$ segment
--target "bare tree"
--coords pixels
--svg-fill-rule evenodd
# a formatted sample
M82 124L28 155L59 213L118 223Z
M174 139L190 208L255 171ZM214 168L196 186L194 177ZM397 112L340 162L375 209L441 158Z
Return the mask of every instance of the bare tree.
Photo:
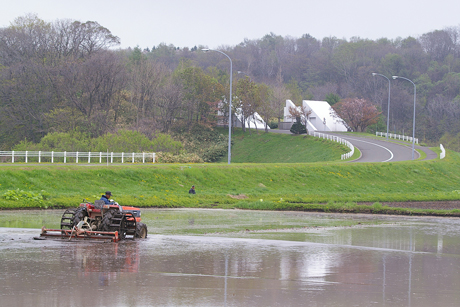
M154 98L156 93L162 85L162 80L169 75L166 68L162 63L155 61L151 61L144 57L140 57L140 59L132 65L129 81L129 87L131 94L130 100L136 107L136 129L139 129L139 121L146 117L155 117L155 113L156 111Z
M286 101L290 96L290 94L288 90L282 85L278 85L273 87L273 93L271 103L273 107L274 111L274 115L278 120L278 126L281 121L281 120L284 116L284 108Z
M420 41L424 49L430 56L432 60L441 61L449 54L454 51L455 45L451 37L447 31L441 30L435 30L435 31L424 34L420 37Z
M162 131L168 132L175 119L180 119L183 111L184 105L183 88L181 84L172 78L168 78L166 81L156 94L155 97L155 105L157 108L157 115L156 120L162 124L160 126Z
M114 53L106 52L100 52L84 62L78 61L68 62L61 67L58 83L55 85L61 99L68 105L77 109L84 115L94 128L92 132L99 135L113 129L113 114L110 113L116 100L114 98L117 93L122 90L125 85L126 80L125 75L125 67Z

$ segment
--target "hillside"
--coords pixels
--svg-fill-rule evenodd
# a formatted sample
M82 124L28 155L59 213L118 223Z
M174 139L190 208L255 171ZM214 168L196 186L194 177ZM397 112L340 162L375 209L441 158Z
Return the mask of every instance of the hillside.
M337 143L305 135L300 135L269 133L253 130L244 132L239 128L234 130L232 137L232 163L300 163L311 162L334 161L340 161L341 155L349 151L348 147ZM222 162L228 162L227 154L219 160ZM228 137L228 130L220 129L221 133Z

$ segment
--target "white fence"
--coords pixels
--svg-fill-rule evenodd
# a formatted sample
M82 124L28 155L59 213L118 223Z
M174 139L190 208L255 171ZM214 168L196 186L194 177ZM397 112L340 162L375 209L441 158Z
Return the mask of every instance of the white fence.
M441 149L440 159L444 159L446 155L446 152L442 144L440 144L440 151Z
M409 136L400 135L391 133L388 133L388 137L391 138L397 139L410 142L412 143L413 142L413 138ZM385 132L376 132L376 136L379 136L386 137L387 133ZM415 138L415 143L418 144L418 138Z
M309 131L308 134L314 136L314 137L318 137L334 141L345 145L351 149L351 151L345 154L343 154L341 155L341 159L344 160L349 158L353 156L354 152L354 146L348 141L336 136L327 134L321 133L314 131Z
M77 163L94 163L95 159L99 163L114 163L114 159L122 163L128 162L135 163L135 162L142 163L155 163L155 153L130 153L98 152L76 152L32 151L0 151L0 161L9 160L13 163L18 162L26 162L24 163L36 162L40 163L47 162L55 163L56 161L66 163L70 161Z

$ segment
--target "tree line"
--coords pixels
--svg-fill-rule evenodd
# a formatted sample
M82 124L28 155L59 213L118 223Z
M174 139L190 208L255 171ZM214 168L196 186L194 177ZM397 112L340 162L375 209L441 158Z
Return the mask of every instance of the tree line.
M76 131L94 138L123 129L135 130L153 139L160 133L170 133L197 124L208 127L227 123L230 79L228 58L216 52L202 52L204 46L184 47L162 44L149 48L116 49L120 39L95 21L82 22L71 20L43 21L34 14L16 18L8 27L0 28L0 148L6 151L22 141L37 143L48 133L68 133ZM388 80L371 74L375 72L390 77L396 75L410 79L417 85L416 137L431 144L446 138L452 140L460 136L460 26L428 32L418 37L370 40L355 37L349 40L327 37L320 40L306 34L299 38L277 36L271 33L260 39L246 40L235 46L223 46L219 49L232 58L234 75L232 105L243 113L243 121L257 111L268 123L273 119L282 120L285 99L290 99L299 105L303 99L326 100L331 104L352 99L369 101L378 111L380 122L387 123ZM391 80L390 132L408 134L412 133L413 91L412 84L399 80Z

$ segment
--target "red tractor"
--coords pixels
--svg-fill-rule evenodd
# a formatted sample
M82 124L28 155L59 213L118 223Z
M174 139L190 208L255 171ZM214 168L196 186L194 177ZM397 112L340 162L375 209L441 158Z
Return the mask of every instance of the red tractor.
M132 239L137 238L147 238L147 226L141 222L141 213L139 208L126 206L120 206L115 202L106 205L103 200L96 200L94 204L87 202L83 203L77 208L67 209L62 216L61 221L61 230L42 228L42 232L41 236L57 236L73 238L104 239L109 239L115 242L125 239L130 235Z

